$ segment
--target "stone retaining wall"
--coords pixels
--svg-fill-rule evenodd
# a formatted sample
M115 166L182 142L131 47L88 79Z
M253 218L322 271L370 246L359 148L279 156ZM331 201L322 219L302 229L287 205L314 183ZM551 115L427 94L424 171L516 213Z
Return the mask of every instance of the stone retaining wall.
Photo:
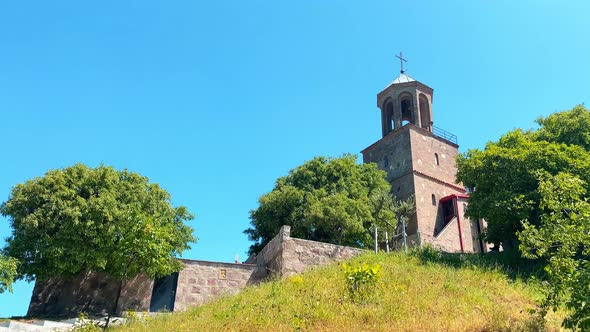
M248 262L256 263L260 267L266 267L269 274L273 275L286 276L302 272L308 268L314 266L325 265L333 262L347 259L365 252L361 249L320 242L294 238L290 237L290 226L285 225L281 227L278 235L270 241L260 253L255 257L248 260Z
M290 237L290 226L283 226L278 235L269 242L258 255L251 258L244 264L239 264L181 259L185 267L179 273L174 296L173 311L182 311L190 306L199 305L224 294L235 294L248 285L258 283L270 275L287 276L302 272L309 267L327 264L355 256L365 252L360 249L319 242L300 239ZM46 281L37 281L33 293L27 315L39 317L48 316L76 316L82 312L94 315L101 315L109 311L116 297L119 282L103 274L87 272L72 278L53 278ZM142 274L125 283L117 312L126 310L149 311L154 281Z
M282 260L282 264L280 271L280 276L287 276L302 272L311 267L316 266L326 265L337 261L341 261L358 255L367 251L360 249L319 242L293 238L287 238L283 243Z
M27 316L40 317L74 317L81 313L87 313L91 315L105 315L112 307L116 298L119 282L103 273L85 272L70 278L52 278L42 281L36 281L28 310ZM143 273L130 280L124 282L118 307L118 311L132 309L138 311L148 311L153 284L153 280Z
M238 264L214 262L191 260L183 260L185 268L179 272L178 284L176 292L174 311L181 311L191 306L202 304L213 298L226 294L235 294L248 285L257 283L266 277L266 271L259 269L256 265L246 264Z

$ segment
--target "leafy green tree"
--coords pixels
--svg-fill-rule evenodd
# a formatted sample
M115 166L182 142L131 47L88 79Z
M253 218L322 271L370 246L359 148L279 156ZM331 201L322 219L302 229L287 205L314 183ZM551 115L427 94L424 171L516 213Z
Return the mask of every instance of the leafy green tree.
M188 243L195 241L191 228L183 223L194 218L185 207L172 207L168 193L156 184L150 183L146 177L125 170L120 171L104 166L93 168L78 164L64 169L48 171L43 177L32 179L14 187L8 200L0 206L0 213L9 217L13 233L8 239L3 253L20 261L18 277L30 280L36 278L41 280L53 276L71 276L87 270L104 272L119 280L119 291L113 307L113 313L117 308L123 282L143 272L152 277L166 275L181 269L182 265L175 257L188 248Z
M305 239L359 247L371 246L372 240L370 229L373 225L387 226L386 221L391 224L396 220L392 206L392 199L390 195L390 186L385 177L385 173L377 168L376 164L357 164L355 155L346 155L340 158L317 157L290 171L288 175L278 179L272 191L260 197L258 208L250 212L250 216L252 227L244 231L254 243L250 248L250 253L255 253L262 249L278 232L282 225L290 225L293 236Z
M18 263L16 259L9 257L5 257L4 255L0 255L0 293L7 291L12 292L12 283L14 282L17 272Z
M541 126L538 130L524 131L518 129L505 134L496 142L489 142L483 150L470 150L457 158L458 167L457 180L469 187L475 187L474 191L470 196L467 212L470 217L487 219L486 241L503 245L506 250L516 248L518 243L516 233L522 229L522 220L527 220L532 224L539 224L541 216L538 172L545 172L554 175L564 171L577 176L586 183L590 183L590 151L585 148L590 136L590 113L580 105L572 110L558 113L536 120Z
M371 204L376 208L376 225L379 225L381 231L392 236L386 240L393 248L406 245L401 241L397 241L396 239L402 238L405 231L403 227L415 213L416 204L415 203L415 197L412 196L404 200L400 200L395 197L392 200L390 195L386 193L379 193L379 194L371 196ZM393 212L394 220L391 219L391 212ZM386 215L382 215L381 211L386 211ZM384 241L378 241L383 244L384 244Z
M538 140L542 140L580 146L587 150L590 150L590 113L583 105L578 105L569 111L559 112L553 114L545 118L541 117L536 121L541 127L536 134Z
M539 190L541 199L540 206L542 213L540 223L536 224L524 222L524 230L518 235L521 241L520 248L525 257L532 258L546 258L549 262L546 268L549 276L549 280L544 288L546 295L542 303L542 314L545 315L550 308L556 310L564 305L569 315L564 321L564 326L573 329L590 330L590 257L590 204L587 199L588 195L587 183L576 176L566 173L559 173L554 176L544 172L539 175L540 181Z

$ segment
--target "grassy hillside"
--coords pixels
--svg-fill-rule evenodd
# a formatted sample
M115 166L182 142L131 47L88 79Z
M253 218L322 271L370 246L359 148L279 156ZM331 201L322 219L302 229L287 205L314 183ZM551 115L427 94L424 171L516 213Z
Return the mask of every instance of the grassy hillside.
M352 300L346 286L346 277L340 264L310 270L304 274L251 287L236 296L223 298L209 304L183 312L150 319L146 322L136 322L117 329L125 331L360 331L467 331L557 330L559 322L550 320L545 326L527 312L535 308L536 289L514 277L523 272L513 269L489 268L497 264L497 257L486 258L435 253L431 249L408 255L400 253L388 254L365 254L346 263L355 267L363 261L370 266L381 265L380 279L366 294L364 299Z

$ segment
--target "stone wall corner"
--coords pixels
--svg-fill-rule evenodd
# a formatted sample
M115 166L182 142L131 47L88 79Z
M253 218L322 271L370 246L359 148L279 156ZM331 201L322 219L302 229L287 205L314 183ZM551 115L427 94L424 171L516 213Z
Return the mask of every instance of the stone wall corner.
M286 238L290 238L290 236L291 226L287 225L282 225L284 226L281 226L279 233L281 240L283 240Z

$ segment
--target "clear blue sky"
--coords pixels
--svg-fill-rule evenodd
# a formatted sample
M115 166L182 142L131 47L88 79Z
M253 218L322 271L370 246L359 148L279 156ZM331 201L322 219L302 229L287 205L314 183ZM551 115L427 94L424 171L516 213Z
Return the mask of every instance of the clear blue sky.
M187 206L197 217L191 224L200 240L183 257L207 260L232 261L236 252L243 260L249 244L242 231L249 226L248 210L256 208L258 197L272 189L275 179L317 155L338 156L347 152L356 153L380 138L380 116L375 97L400 71L394 54L403 51L408 60L407 74L434 88L434 124L458 135L462 151L480 147L514 127L532 128L534 118L590 101L588 85L590 44L590 1L575 1L299 1L25 1L2 2L0 6L0 138L3 142L0 157L0 201L6 200L13 185L78 162L93 166L104 164L139 172L171 192L174 204ZM13 294L0 294L0 317L25 314L33 286L19 281ZM10 233L8 220L0 217L0 244Z

